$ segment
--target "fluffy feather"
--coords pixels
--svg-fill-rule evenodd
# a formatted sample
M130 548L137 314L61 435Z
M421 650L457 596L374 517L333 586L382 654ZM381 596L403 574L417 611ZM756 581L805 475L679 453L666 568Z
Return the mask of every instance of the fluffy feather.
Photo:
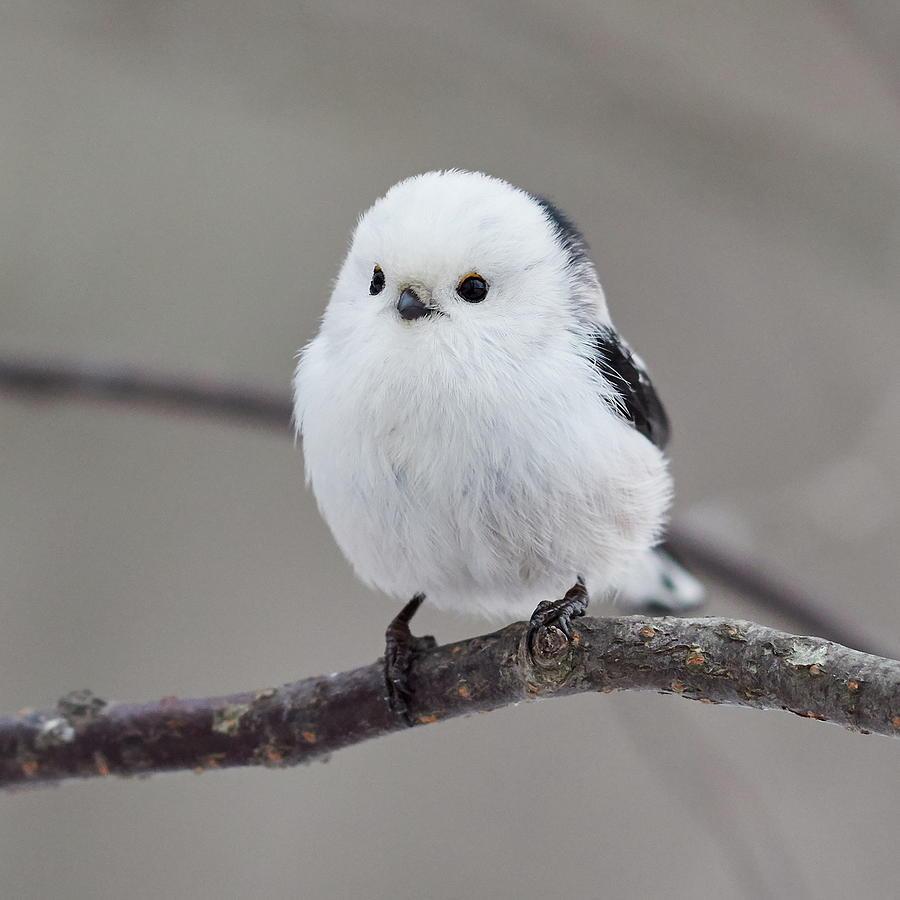
M614 384L593 361L597 328L613 331L603 292L582 245L576 255L546 203L502 181L475 172L431 172L399 183L361 217L316 338L302 351L295 379L295 419L303 440L307 478L337 542L363 582L400 599L423 591L435 605L502 615L527 615L538 601L562 595L580 573L595 596L617 589L660 537L670 500L671 482L664 454L627 419ZM441 314L406 322L396 312L397 295L408 286ZM460 278L477 271L491 286L484 302L467 304L454 292ZM370 297L369 286L375 264L385 272L385 290Z

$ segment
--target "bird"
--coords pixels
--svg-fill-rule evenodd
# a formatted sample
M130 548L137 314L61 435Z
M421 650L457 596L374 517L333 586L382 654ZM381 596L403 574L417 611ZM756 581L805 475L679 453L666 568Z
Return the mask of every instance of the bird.
M585 614L590 596L615 598L628 609L690 609L702 600L702 586L661 544L674 489L667 459L670 422L644 364L615 329L585 236L551 200L480 172L450 169L415 175L394 185L360 216L315 337L300 351L294 381L294 420L303 448L306 479L340 549L364 584L407 603L387 628L385 658L386 697L394 713L410 723L410 670L414 657L434 639L412 637L409 621L425 598L436 607L499 616L529 616L529 635L553 624L571 639L573 619Z

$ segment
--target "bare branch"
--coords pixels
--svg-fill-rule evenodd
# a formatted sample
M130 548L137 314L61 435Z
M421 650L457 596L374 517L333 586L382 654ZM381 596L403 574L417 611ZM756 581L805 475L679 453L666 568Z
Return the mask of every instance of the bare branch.
M791 711L802 717L837 723L854 731L900 736L900 663L813 638L795 636L740 620L627 617L578 620L571 642L554 627L540 630L532 653L525 648L526 623L516 623L494 633L425 651L414 664L412 714L420 726L531 699L587 692L650 690L706 702ZM307 679L280 687L223 697L188 700L169 698L149 704L110 704L81 691L61 699L56 710L0 719L0 786L39 784L69 778L256 765L279 767L310 761L344 747L406 728L387 709L381 661L349 672Z
M240 384L225 383L195 377L162 375L127 366L106 366L90 363L69 363L56 361L0 358L0 392L47 400L71 399L109 401L160 408L172 411L243 421L289 434L292 411L290 400L286 396Z
M44 400L73 398L125 403L236 420L288 434L292 411L290 399L282 394L237 384L225 384L211 380L185 376L164 376L125 366L104 366L88 362L69 363L46 359L0 358L0 392ZM676 521L670 528L668 543L676 553L688 559L696 569L705 572L762 607L786 616L802 630L854 647L880 652L877 641L829 612L826 604L818 601L787 579L773 576L765 564L750 562L718 542L703 538Z

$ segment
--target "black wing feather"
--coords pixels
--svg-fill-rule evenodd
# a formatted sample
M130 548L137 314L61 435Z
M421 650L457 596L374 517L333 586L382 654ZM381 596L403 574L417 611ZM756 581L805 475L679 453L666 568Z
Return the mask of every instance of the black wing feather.
M670 427L668 417L648 375L612 327L598 326L593 334L594 364L616 389L620 402L617 406L640 433L661 449L666 448L670 435ZM556 234L557 239L569 258L570 267L576 275L592 268L588 255L588 245L582 233L569 217L548 198L538 195L531 195L547 216Z
M635 358L630 349L612 328L602 328L595 333L593 341L595 352L594 363L618 393L622 408L634 427L660 449L665 449L670 437L670 428L668 416L647 373Z

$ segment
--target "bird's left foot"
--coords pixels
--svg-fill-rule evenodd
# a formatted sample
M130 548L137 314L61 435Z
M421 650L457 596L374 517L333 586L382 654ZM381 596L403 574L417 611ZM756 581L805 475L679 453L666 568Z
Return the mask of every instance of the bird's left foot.
M433 636L416 637L412 635L409 625L412 618L425 599L425 594L417 594L409 601L391 622L386 631L384 665L388 704L393 714L410 727L414 724L410 709L412 694L410 675L413 661L419 653L436 647L437 643Z
M563 598L551 601L541 601L534 611L530 619L526 645L531 648L539 630L551 625L557 627L569 641L572 635L572 619L584 616L589 604L589 596L583 579L579 576L574 586L568 590Z

